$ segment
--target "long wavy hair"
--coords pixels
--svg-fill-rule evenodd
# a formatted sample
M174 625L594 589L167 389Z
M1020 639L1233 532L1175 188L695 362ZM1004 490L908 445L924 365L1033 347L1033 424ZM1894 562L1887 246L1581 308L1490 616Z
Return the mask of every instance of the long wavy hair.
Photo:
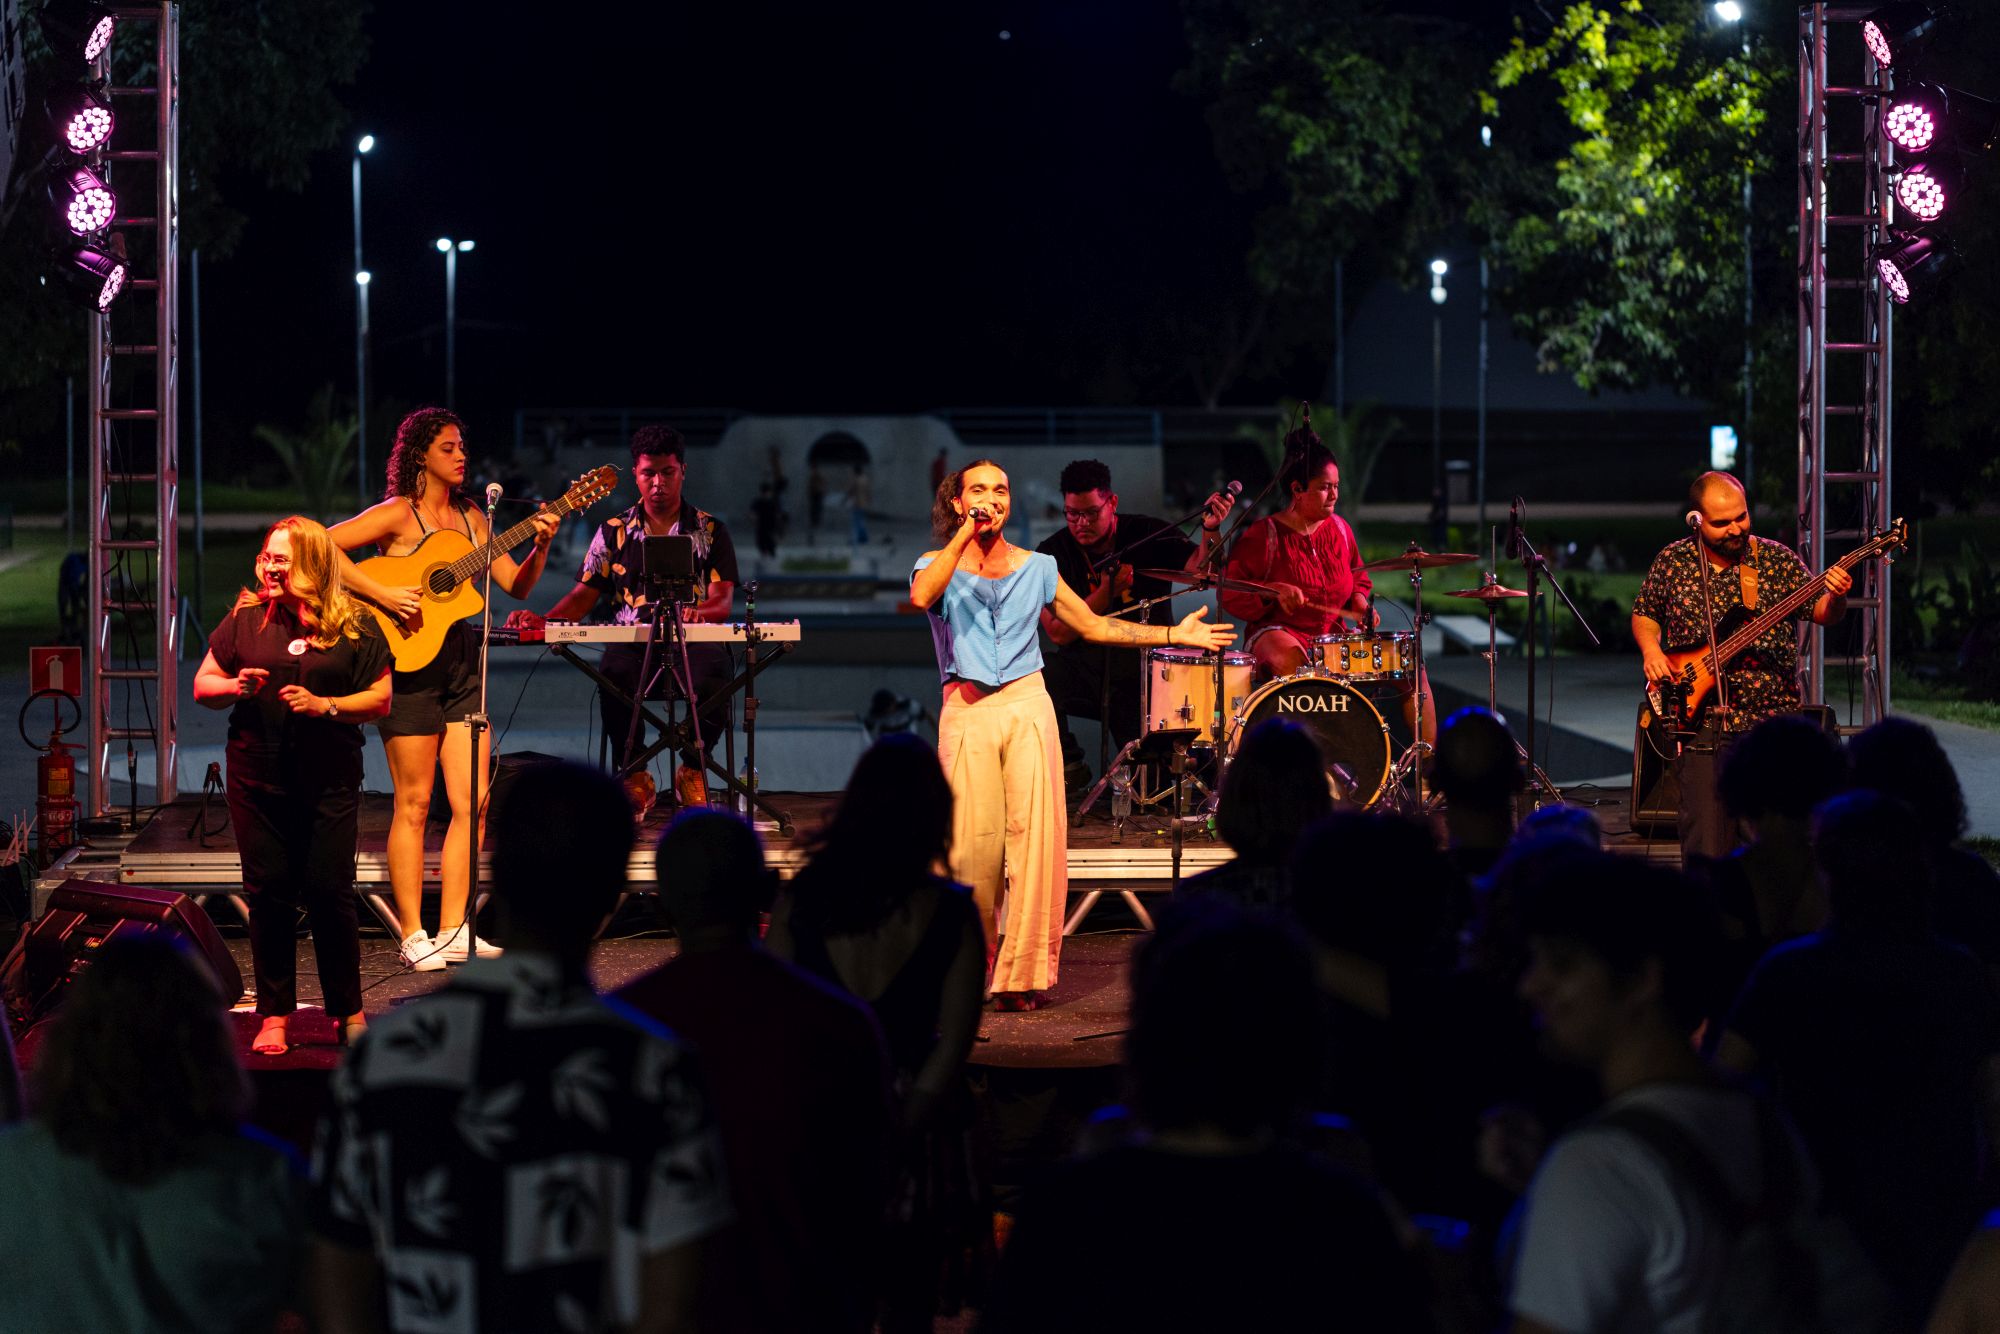
M326 528L311 518L295 515L280 520L267 531L259 550L268 545L271 535L282 529L290 534L292 554L291 584L311 611L313 622L310 641L321 650L333 648L340 638L359 639L365 610L347 591L341 581L336 548ZM268 609L271 597L260 575L255 589L241 589L235 605L240 608L264 605Z
M974 468L985 466L1000 467L991 458L980 458L947 475L940 484L934 498L931 518L934 540L941 545L957 531L963 520L953 509L952 502L962 494L965 474Z
M387 461L385 498L404 497L417 498L422 496L425 483L424 460L429 447L446 426L457 426L463 435L466 426L460 417L448 409L427 406L413 410L399 423ZM454 493L451 500L455 508L462 508L466 501L462 495Z
M830 823L811 840L811 861L794 879L792 889L797 919L827 934L851 934L867 930L885 918L933 873L933 868L949 855L954 799L936 751L921 736L895 732L874 743L858 761Z
M36 1064L36 1113L66 1152L88 1159L109 1178L130 1183L152 1180L193 1157L204 1135L233 1132L249 1106L249 1085L234 1050L217 982L184 944L162 934L107 941L69 991Z

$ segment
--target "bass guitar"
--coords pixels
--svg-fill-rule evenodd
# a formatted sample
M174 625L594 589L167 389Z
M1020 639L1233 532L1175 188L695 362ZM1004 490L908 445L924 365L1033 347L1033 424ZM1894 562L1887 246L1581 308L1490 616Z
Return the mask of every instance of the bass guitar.
M447 529L434 530L406 555L375 557L356 566L380 584L391 587L415 586L423 600L412 615L404 618L363 599L380 626L391 649L396 671L416 671L434 660L452 623L478 615L486 605L477 584L490 562L534 536L533 516L494 536L490 543L474 544L464 533ZM617 483L617 468L606 464L583 475L557 500L543 509L559 516L582 511L611 493Z
M1663 651L1674 672L1667 679L1648 683L1640 708L1639 723L1662 755L1672 754L1672 734L1697 731L1716 684L1718 662L1726 666L1770 630L1816 600L1826 591L1826 573L1822 573L1756 615L1741 606L1731 608L1716 625L1715 652L1711 654L1707 642ZM1900 517L1874 539L1841 557L1833 568L1850 570L1867 560L1891 554L1907 545L1908 525Z

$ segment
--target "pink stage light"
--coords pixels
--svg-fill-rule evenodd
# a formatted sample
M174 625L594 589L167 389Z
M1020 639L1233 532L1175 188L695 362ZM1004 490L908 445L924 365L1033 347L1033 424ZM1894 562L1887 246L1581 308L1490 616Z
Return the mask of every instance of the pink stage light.
M1910 299L1910 290L1908 282L1896 265L1887 259L1877 259L1878 272L1882 280L1887 287L1893 300L1899 304L1906 304Z
M1943 185L1931 175L1924 166L1916 166L1904 175L1897 185L1897 200L1917 221L1930 222L1942 215L1947 203L1947 196Z
M1885 131L1898 148L1911 152L1922 152L1933 144L1937 131L1937 122L1929 109L1921 103L1912 101L1893 105L1885 118Z
M105 183L86 168L79 168L68 177L70 196L65 208L66 220L71 232L80 236L96 232L109 225L115 212L115 196Z
M97 309L101 312L108 311L121 292L127 278L127 267L122 263L116 263L105 278L96 301Z
M79 154L90 153L108 141L114 127L114 118L110 108L91 96L85 103L67 117L64 128L64 138L70 149Z
M115 18L108 14L100 18L92 29L84 45L83 55L86 62L94 62L106 49L110 44L115 30Z
M1886 67L1893 65L1893 53L1887 38L1876 22L1870 20L1863 23L1862 32L1865 45L1877 63Z

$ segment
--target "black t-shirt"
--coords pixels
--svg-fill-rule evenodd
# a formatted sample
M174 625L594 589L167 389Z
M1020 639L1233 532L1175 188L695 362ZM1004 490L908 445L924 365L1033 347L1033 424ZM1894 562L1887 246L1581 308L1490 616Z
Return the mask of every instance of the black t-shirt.
M360 639L340 638L332 649L320 649L306 637L296 617L282 606L255 606L233 608L210 636L209 648L221 670L232 675L247 667L262 668L272 673L256 695L238 701L231 710L227 747L232 764L244 763L264 773L276 768L296 777L323 779L329 785L358 785L362 774L363 730L353 722L294 712L278 695L283 686L296 684L321 697L340 697L367 689L392 663L389 649L372 617L362 617Z
M994 1331L1211 1330L1415 1330L1427 1327L1417 1276L1380 1201L1362 1185L1307 1154L1282 1147L1242 1156L1202 1157L1123 1147L1066 1167L1026 1195L1003 1254L982 1328Z
M1165 581L1137 576L1136 569L1179 569L1197 548L1178 528L1152 516L1120 514L1110 549L1122 552L1119 562L1135 566L1135 575L1124 605L1173 592L1176 588ZM1066 525L1039 544L1037 550L1054 558L1061 578L1080 598L1089 595L1094 557L1085 552ZM1143 613L1145 621L1159 626L1174 623L1171 603L1160 602Z

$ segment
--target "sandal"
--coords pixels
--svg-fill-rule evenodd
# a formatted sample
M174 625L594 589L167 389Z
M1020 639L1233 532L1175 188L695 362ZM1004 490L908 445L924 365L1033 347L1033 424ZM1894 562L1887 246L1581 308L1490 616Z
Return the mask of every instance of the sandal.
M336 1022L336 1045L345 1048L351 1047L366 1031L368 1026L364 1015L359 1013Z
M255 1054L270 1056L282 1055L288 1053L287 1024L289 1019L285 1016L266 1016L251 1044L250 1050Z
M1040 993L1029 991L1024 992L993 992L994 1009L1000 1012L1026 1012L1040 1009L1048 1004L1048 998Z

